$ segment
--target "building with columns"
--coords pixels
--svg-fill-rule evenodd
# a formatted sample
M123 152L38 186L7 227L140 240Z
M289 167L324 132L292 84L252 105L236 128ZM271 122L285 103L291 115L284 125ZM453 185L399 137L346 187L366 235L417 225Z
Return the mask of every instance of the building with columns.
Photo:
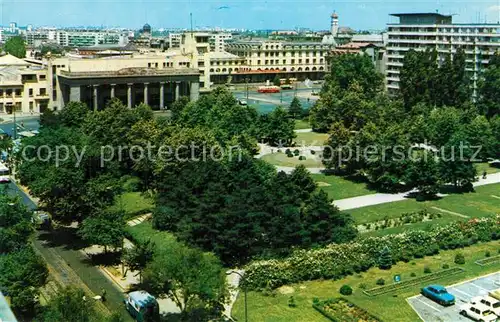
M141 103L149 104L153 109L163 109L168 107L182 96L188 96L192 100L197 100L199 93L199 70L189 68L189 63L181 60L174 60L165 55L139 55L124 57L115 57L91 59L77 59L65 57L47 60L48 74L48 83L51 102L51 106L56 110L62 108L70 101L82 101L95 110L102 109L108 100L115 97L131 108Z

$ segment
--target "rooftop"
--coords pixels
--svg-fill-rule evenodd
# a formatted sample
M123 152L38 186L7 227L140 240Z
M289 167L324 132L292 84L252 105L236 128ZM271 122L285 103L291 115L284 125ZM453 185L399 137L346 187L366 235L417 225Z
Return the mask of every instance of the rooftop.
M9 54L7 54L5 55L0 57L0 66L27 66L30 64L22 59L21 59Z
M96 78L121 77L162 76L189 75L199 75L199 71L195 69L185 68L177 69L171 68L165 69L143 68L125 68L115 71L104 71L82 72L75 72L61 71L61 76L68 78Z
M429 16L443 18L449 18L453 16L451 15L444 15L437 13L394 13L389 15L398 17L407 16Z

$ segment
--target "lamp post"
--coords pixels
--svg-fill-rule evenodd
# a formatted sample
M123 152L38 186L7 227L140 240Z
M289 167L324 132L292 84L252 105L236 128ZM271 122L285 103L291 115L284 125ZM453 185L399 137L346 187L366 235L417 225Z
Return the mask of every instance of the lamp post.
M248 77L244 80L246 80L246 97L247 103L248 105L249 93L249 79Z
M247 292L246 287L243 288L244 294L244 298L245 322L248 322L248 317L247 300ZM226 275L237 274L239 277L240 275L240 283L243 281L244 277L242 274L237 271L233 271L226 272Z

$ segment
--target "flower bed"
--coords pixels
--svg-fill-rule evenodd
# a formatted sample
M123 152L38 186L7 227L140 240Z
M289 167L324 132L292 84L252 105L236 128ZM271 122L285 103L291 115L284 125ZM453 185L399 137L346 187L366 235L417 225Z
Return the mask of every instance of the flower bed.
M342 244L332 244L320 249L308 250L297 250L288 258L253 262L245 267L246 275L244 284L250 289L258 290L268 288L275 288L285 285L308 280L325 279L340 279L347 275L364 271L376 265L381 250L385 247L389 247L393 261L408 261L412 259L437 254L440 249L453 249L469 246L478 242L486 242L500 238L500 216L451 223L443 226L437 226L428 231L413 231L380 237L373 237L361 238L353 242Z
M327 318L332 321L344 322L357 322L361 321L366 322L377 322L381 320L372 315L363 309L357 306L343 298L336 298L334 299L329 299L321 302L313 303L313 307Z
M475 263L481 266L485 266L490 265L495 263L500 262L500 255L497 255L497 256L481 259L476 261Z
M447 276L454 275L460 273L464 271L463 269L458 267L448 269L444 270L438 272L415 278L407 280L402 282L374 288L368 290L362 291L367 295L371 296L375 296L397 291L402 289L441 278Z

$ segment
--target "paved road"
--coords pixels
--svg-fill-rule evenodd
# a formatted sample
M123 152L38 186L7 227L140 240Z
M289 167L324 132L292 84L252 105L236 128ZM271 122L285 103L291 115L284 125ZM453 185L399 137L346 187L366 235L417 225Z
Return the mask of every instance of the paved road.
M22 131L37 130L39 129L39 117L35 116L23 116L25 117L16 118L16 122L18 126L18 132ZM2 123L0 123L0 128L9 135L12 136L14 131L14 126L13 119L9 117L9 119L2 117L5 121Z
M77 240L75 237L75 230L70 228L63 228L54 233L42 232L38 232L33 242L35 248L44 258L49 265L49 269L59 283L63 285L76 285L92 292L97 295L101 294L102 290L106 290L106 295L107 301L103 303L109 310L120 313L126 321L132 321L122 302L125 297L122 291L112 282L104 276L98 268L90 264L88 258L80 250L79 245L75 245L67 242ZM36 205L15 183L9 183L7 193L10 195L16 195L20 197L25 205L31 209L36 209Z

